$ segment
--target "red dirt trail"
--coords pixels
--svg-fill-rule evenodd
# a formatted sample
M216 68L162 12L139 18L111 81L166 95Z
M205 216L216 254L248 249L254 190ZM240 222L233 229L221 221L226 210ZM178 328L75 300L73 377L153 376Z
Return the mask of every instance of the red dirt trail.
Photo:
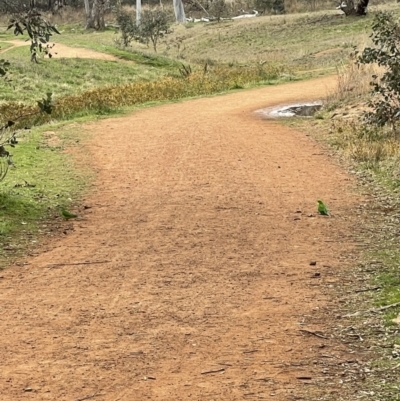
M94 188L82 203L92 207L81 212L82 219L73 222L73 231L59 239L23 267L14 266L0 273L0 362L0 401L34 400L206 400L293 400L307 388L318 387L326 378L317 362L327 353L340 359L340 352L329 339L311 335L305 331L329 331L330 319L314 321L312 317L336 304L323 292L327 285L336 281L335 272L344 267L341 259L352 247L350 213L358 201L351 179L320 146L305 134L263 119L254 113L256 109L282 103L321 98L336 84L333 78L320 78L312 81L293 83L143 109L125 117L108 119L88 124L86 128L94 134L86 147L97 175ZM328 203L334 216L330 218L316 215L316 200L321 198ZM328 377L333 383L339 378Z

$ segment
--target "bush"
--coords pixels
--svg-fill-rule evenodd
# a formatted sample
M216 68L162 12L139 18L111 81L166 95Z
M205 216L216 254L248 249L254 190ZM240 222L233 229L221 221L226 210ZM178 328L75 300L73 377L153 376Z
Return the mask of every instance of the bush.
M210 14L219 22L220 22L221 18L226 17L228 16L229 12L227 4L225 0L213 0L209 9Z
M127 46L134 40L140 43L144 43L148 46L151 41L154 51L157 52L157 44L159 39L172 32L170 28L173 21L172 15L167 11L160 8L156 8L154 9L145 9L141 14L140 22L138 24L131 14L125 13L121 13L117 18L121 33L121 38L125 46Z
M284 0L255 0L255 6L260 9L263 13L267 12L275 14L284 14L285 12L285 7Z
M136 30L134 18L133 20L132 15L124 11L122 11L118 14L117 19L117 21L121 35L121 39L124 46L129 46L132 40L134 39L133 34Z
M33 111L30 109L18 114L19 109L17 106L11 108L11 113L9 114L0 111L0 182L4 179L8 171L8 167L13 164L12 159L12 155L8 149L8 147L14 148L18 142L16 137L18 130L27 119L31 121L42 113L51 114L53 104L52 101L52 94L48 93L46 97L37 102L38 107ZM29 36L31 44L30 48L31 56L31 61L38 62L38 54L43 53L51 56L48 43L53 33L59 34L57 28L43 18L37 11L31 9L27 11L16 12L10 21L7 30L12 29L16 36L22 35L26 32ZM7 60L0 59L0 77L5 79L11 64Z
M383 12L379 12L375 17L372 29L371 37L374 47L366 47L358 57L358 62L362 64L376 64L381 67L384 67L385 71L380 78L377 74L372 75L372 97L368 104L371 110L365 113L364 117L367 123L382 127L388 124L395 133L397 129L397 122L400 116L400 24L391 13Z

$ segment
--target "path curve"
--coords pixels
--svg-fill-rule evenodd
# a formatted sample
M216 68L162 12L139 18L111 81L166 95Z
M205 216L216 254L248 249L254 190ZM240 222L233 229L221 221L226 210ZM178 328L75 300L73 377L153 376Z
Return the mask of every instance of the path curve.
M110 61L117 61L121 62L122 60L116 57L109 54L99 52L89 49L77 47L73 47L59 43L57 43L51 52L53 58L83 58L96 59ZM4 43L8 43L12 45L12 46L2 50L0 50L0 54L7 52L17 47L22 47L31 45L29 41L14 40L12 41L1 41Z
M352 247L350 215L358 200L352 191L352 181L310 137L256 115L254 110L275 104L320 98L335 84L331 77L307 82L300 82L143 109L129 116L104 120L86 125L93 135L87 148L97 174L96 185L83 203L92 207L80 212L82 220L72 222L74 231L56 241L51 249L31 258L27 266L10 268L1 273L0 286L0 361L0 397L1 401L36 400L74 400L95 394L95 400L254 400L258 399L293 400L304 388L303 382L316 386L327 380L337 385L337 379L322 371L328 360L335 366L346 354L332 339L309 335L307 331L327 330L330 315L323 322L313 319L319 309L329 313L332 302L323 291L336 280L335 273L343 264L342 256ZM316 201L319 197L327 201L335 217L316 216Z

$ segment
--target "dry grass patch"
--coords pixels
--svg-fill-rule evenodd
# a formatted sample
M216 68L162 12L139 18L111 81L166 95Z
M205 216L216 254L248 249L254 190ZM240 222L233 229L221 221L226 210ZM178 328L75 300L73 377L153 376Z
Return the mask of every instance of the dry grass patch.
M92 114L107 114L122 107L142 104L150 102L171 101L192 97L216 94L230 90L241 89L245 87L262 83L269 83L282 77L286 71L282 66L265 64L249 67L237 68L222 67L212 68L206 72L200 70L190 73L185 77L178 78L170 76L162 77L156 81L145 82L143 81L120 85L109 86L92 89L79 94L63 97L56 99L51 118L61 119ZM12 102L0 104L0 114L3 120L13 120L18 116L27 116L19 120L20 125L33 124L39 124L48 122L50 117L46 115L32 116L38 107Z
M349 63L343 64L337 68L337 86L335 91L328 95L327 102L336 105L342 103L340 102L350 103L362 98L365 98L371 90L370 82L371 82L373 74L380 74L382 73L378 66L373 65L357 64L353 59Z

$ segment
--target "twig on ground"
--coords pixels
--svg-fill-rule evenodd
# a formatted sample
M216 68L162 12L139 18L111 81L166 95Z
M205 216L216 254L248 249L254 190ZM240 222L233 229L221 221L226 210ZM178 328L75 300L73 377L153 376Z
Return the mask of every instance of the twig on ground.
M385 310L389 308L399 306L400 304L400 302L395 303L384 306L383 306L379 308L369 310L374 313L376 313L380 311Z
M90 399L96 397L96 396L101 394L98 393L93 393L93 394L82 397L74 400L75 401L82 401Z
M375 287L363 289L355 290L356 293L366 292L369 291L373 291L381 289L381 287L377 286Z
M225 371L225 368L221 368L217 369L211 370L201 372L201 374L206 374L217 373Z
M103 261L84 262L68 263L63 263L51 264L47 266L50 269L65 266L72 266L81 265L98 264L107 263L111 262L108 260Z
M343 318L350 317L358 316L362 314L371 313L378 313L382 311L390 308L395 307L400 305L400 302L397 302L395 303L380 307L381 308L373 308L363 311L358 311L354 313L348 314L342 316Z
M320 338L326 339L327 337L323 335L316 332L311 331L304 329L300 329L299 331L309 334L313 335Z

